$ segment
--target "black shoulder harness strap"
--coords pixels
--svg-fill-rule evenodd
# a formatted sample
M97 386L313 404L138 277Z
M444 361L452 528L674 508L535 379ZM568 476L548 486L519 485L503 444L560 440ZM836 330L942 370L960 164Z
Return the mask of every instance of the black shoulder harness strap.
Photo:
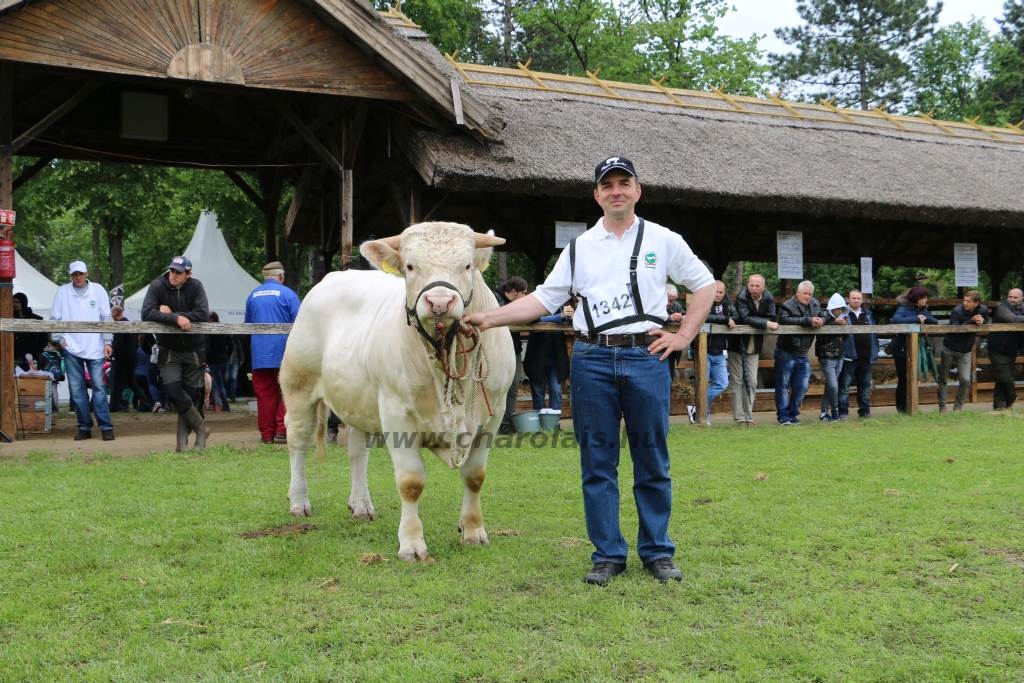
M571 239L569 244L570 254L570 285L569 292L570 296L578 296L583 306L589 336L593 336L608 329L615 327L645 320L656 322L660 326L665 324L666 318L645 314L639 289L637 273L638 259L644 235L644 219L640 218L629 266L629 288L635 311L633 315L609 321L595 327L591 313L589 302L585 296L575 291L574 284L575 280L576 238Z

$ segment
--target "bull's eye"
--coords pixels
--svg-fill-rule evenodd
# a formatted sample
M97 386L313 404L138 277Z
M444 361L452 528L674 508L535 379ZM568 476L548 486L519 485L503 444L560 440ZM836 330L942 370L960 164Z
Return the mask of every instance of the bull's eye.
M465 270L469 271L471 268L471 264L468 264L465 266Z
M408 272L413 272L414 270L414 266L411 264L407 264L406 268Z

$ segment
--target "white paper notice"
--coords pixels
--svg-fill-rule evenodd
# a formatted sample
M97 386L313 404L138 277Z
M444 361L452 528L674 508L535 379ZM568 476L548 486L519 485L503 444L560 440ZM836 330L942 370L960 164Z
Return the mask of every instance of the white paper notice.
M860 289L863 294L873 294L872 257L860 257Z
M976 243L954 243L955 286L960 287L977 287L979 278L978 263L978 252Z
M573 238L583 234L588 228L587 223L579 222L555 221L555 248L565 248Z
M790 279L801 280L803 276L802 232L796 231L777 231L777 248L778 278L783 279Z

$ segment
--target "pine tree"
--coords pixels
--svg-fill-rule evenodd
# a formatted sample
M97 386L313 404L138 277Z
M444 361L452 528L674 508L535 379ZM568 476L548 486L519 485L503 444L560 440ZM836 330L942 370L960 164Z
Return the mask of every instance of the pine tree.
M779 80L797 87L798 94L818 98L835 98L840 105L865 109L876 107L888 110L900 109L908 94L911 70L907 62L910 50L927 38L934 29L942 6L941 2L930 8L927 0L797 0L797 10L805 24L776 30L776 36L797 49L794 54L772 54L771 58L776 76Z

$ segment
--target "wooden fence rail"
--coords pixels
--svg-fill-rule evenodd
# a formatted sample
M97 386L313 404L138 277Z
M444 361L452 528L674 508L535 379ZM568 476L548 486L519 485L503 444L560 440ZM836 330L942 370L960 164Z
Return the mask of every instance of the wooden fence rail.
M1024 324L1003 324L976 325L928 325L908 324L859 326L827 326L815 329L789 325L780 326L777 331L763 331L753 327L740 325L731 329L722 325L703 324L696 341L693 359L695 382L695 400L699 416L705 414L707 389L707 338L708 334L781 336L791 335L876 334L884 338L902 334L909 335L907 347L907 409L912 415L919 407L919 392L917 368L918 340L922 334L927 338L936 338L955 333L972 333L983 336L995 332L1024 332ZM240 335L263 334L288 334L291 324L221 323L193 323L191 332L183 332L165 324L145 322L85 322L0 318L0 334L19 332L86 332L178 334L223 334ZM569 343L574 333L568 323L534 323L508 326L512 332L564 332ZM666 330L675 332L678 326L668 326Z

